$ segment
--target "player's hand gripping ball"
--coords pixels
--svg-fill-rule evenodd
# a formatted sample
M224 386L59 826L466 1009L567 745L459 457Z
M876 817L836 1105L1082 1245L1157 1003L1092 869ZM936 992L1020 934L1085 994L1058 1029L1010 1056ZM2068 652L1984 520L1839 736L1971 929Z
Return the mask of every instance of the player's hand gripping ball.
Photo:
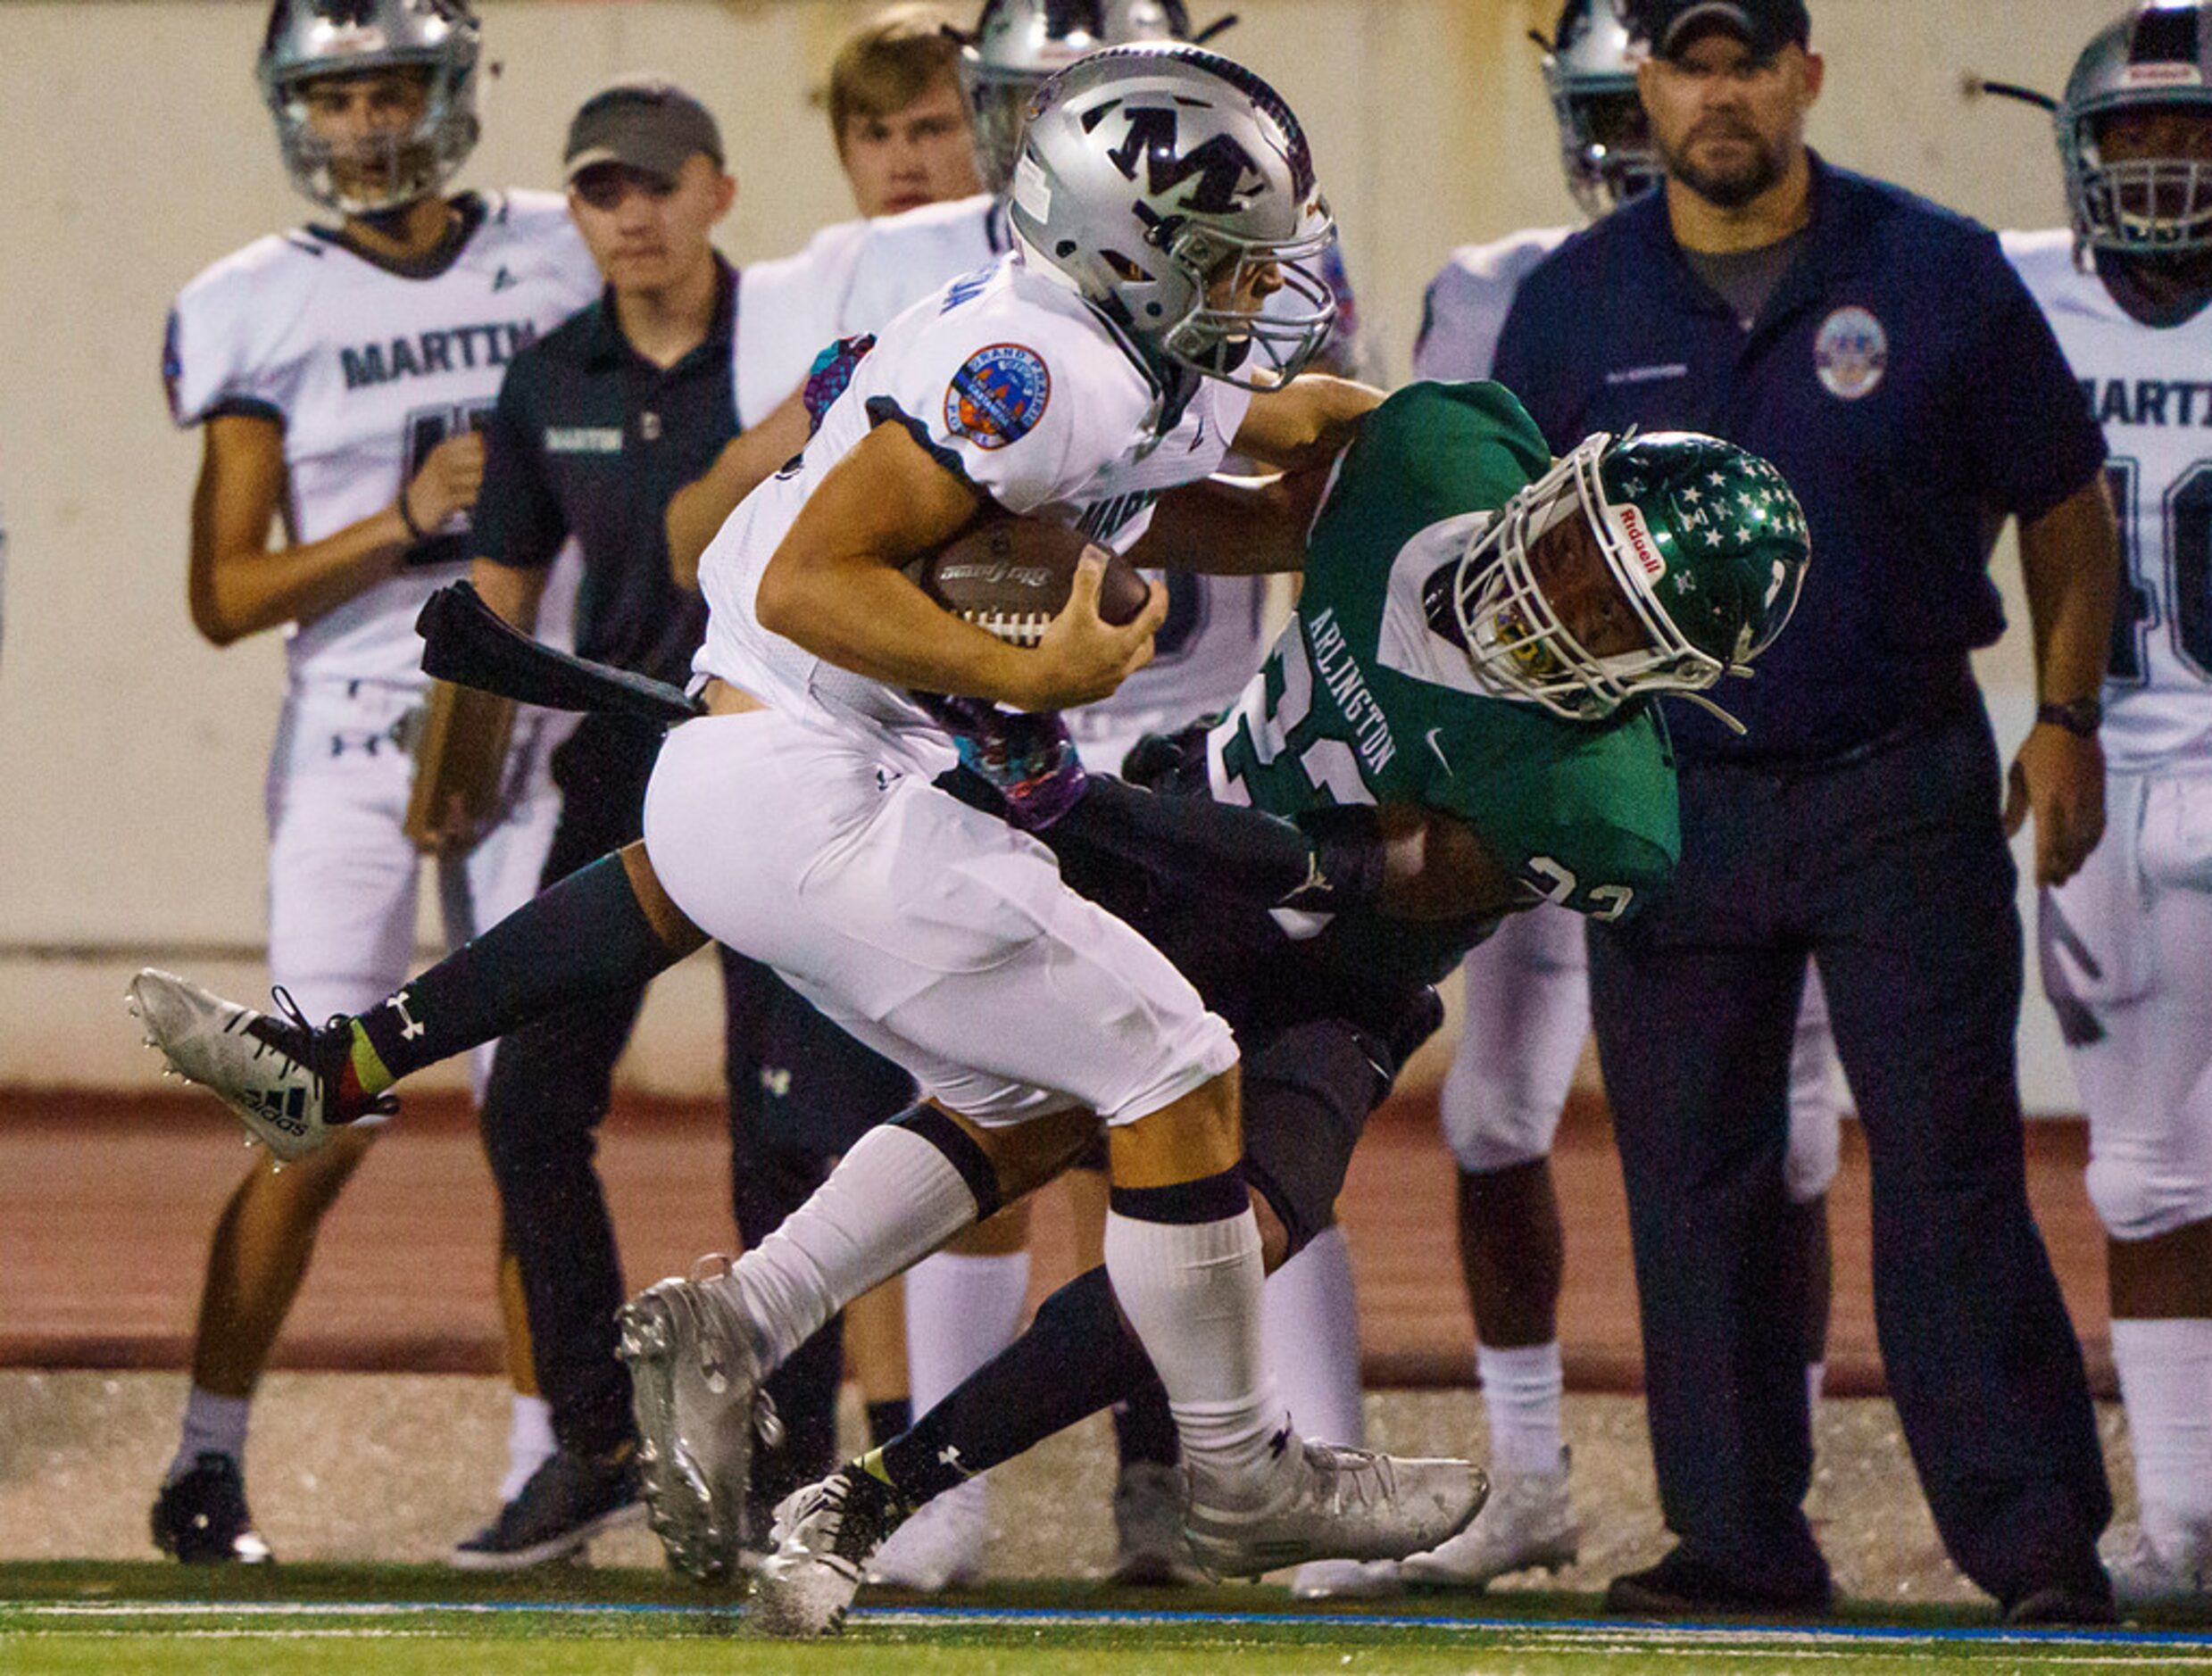
M1068 600L1077 562L1092 544L1077 531L1040 519L998 514L983 518L944 545L911 561L904 571L936 604L1015 646L1035 647ZM1149 585L1133 565L1112 554L1100 584L1098 614L1109 626L1122 626L1134 620L1146 604Z

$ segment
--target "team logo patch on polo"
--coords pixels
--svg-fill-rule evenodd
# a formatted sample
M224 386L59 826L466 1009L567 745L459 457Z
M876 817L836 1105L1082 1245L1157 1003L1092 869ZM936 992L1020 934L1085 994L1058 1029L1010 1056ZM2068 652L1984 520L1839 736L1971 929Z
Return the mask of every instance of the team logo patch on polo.
M1873 394L1885 377L1889 346L1886 332L1879 319L1866 309L1854 305L1835 310L1823 321L1816 336L1814 353L1817 375L1825 390L1841 400L1856 401Z
M1038 353L1020 344L997 344L971 355L951 380L944 403L944 424L952 436L969 440L980 449L994 450L1012 444L1035 428L1048 405L1051 388L1050 371Z
M547 427L544 433L544 445L549 454L618 454L622 452L623 432L620 427Z

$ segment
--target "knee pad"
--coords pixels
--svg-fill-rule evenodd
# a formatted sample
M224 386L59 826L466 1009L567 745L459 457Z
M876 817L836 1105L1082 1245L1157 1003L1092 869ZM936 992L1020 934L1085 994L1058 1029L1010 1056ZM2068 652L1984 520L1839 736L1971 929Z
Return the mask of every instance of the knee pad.
M1368 1115L1389 1086L1396 1068L1382 1039L1343 1021L1332 1019L1302 1025L1285 1031L1245 1060L1243 1097L1245 1178L1266 1200L1289 1235L1288 1253L1293 1256L1331 1224L1351 1156Z
M2212 1219L2212 1177L2208 1177L2205 1159L2175 1155L2168 1148L2094 1150L2085 1175L2088 1195L2108 1234L2116 1240L2134 1241L2166 1235L2191 1224Z
M1792 1203L1805 1204L1825 1194L1839 1169L1841 1109L1834 1098L1801 1098L1793 1075L1784 1172L1785 1191Z
M1548 909L1509 918L1494 937L1470 955L1466 969L1466 1010L1458 1050L1442 1091L1440 1108L1445 1140L1463 1171L1487 1173L1524 1165L1548 1157L1590 1023L1581 925L1571 916Z

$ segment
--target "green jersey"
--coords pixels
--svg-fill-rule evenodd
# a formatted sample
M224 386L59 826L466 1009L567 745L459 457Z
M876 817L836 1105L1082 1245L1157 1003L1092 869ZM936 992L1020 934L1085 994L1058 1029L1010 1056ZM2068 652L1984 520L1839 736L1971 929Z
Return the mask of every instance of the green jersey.
M1213 795L1290 818L1351 803L1415 805L1456 817L1539 899L1607 921L1622 917L1669 875L1678 851L1676 770L1662 727L1650 704L1632 704L1601 723L1578 722L1477 688L1462 647L1430 625L1423 593L1513 494L1551 468L1551 454L1536 426L1509 391L1494 384L1419 384L1396 393L1370 415L1341 460L1310 535L1299 607L1259 673L1207 742Z

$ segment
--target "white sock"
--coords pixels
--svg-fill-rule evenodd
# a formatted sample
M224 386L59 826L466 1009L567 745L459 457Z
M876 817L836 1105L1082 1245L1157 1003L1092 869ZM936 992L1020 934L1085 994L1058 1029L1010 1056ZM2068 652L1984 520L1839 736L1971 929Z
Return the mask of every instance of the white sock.
M1303 1438L1356 1447L1365 1442L1360 1377L1360 1350L1356 1292L1348 1250L1341 1230L1332 1224L1267 1280L1262 1295L1266 1352L1298 1433Z
M179 1448L163 1481L171 1483L192 1469L200 1454L212 1452L229 1456L242 1466L252 1398L220 1396L195 1386L190 1390L183 1420Z
M2150 1319L2126 1318L2111 1323L2112 1347L2131 1434L2141 1524L2160 1556L2177 1560L2197 1555L2212 1538L2212 1318Z
M1175 1224L1142 1220L1109 1210L1103 1251L1115 1295L1166 1388L1198 1499L1209 1506L1238 1506L1260 1499L1272 1456L1269 1446L1285 1423L1285 1411L1266 1366L1261 1335L1262 1259L1257 1222L1249 1207L1236 1216L1205 1223Z
M1501 1348L1476 1343L1476 1365L1491 1433L1493 1473L1499 1475L1556 1472L1559 1467L1562 1447L1563 1373L1559 1344L1555 1340L1542 1345Z
M550 1404L542 1397L516 1393L512 1398L508 1448L508 1465L498 1493L503 1503L512 1500L545 1461L553 1454L557 1446L552 1427Z
M1816 1439L1825 1386L1825 1364L1824 1360L1809 1362L1805 1365L1805 1373L1809 1421L1815 1429Z
M911 1400L913 1413L921 1415L1015 1340L1025 1317L1031 1258L1024 1250L994 1257L940 1252L927 1257L907 1272L904 1287ZM978 1473L935 1498L921 1512L940 1546L959 1539L972 1563L979 1563L988 1528L986 1475Z
M753 1327L763 1372L771 1371L847 1304L935 1250L975 1222L977 1201L958 1170L935 1145L904 1127L886 1124L864 1133L814 1194L758 1247L746 1252L728 1274L706 1283L720 1290Z
M1030 1260L1026 1250L995 1257L939 1252L924 1259L907 1273L905 1283L909 1380L913 1413L923 1415L971 1374L1011 1344L1019 1334L1026 1310Z

